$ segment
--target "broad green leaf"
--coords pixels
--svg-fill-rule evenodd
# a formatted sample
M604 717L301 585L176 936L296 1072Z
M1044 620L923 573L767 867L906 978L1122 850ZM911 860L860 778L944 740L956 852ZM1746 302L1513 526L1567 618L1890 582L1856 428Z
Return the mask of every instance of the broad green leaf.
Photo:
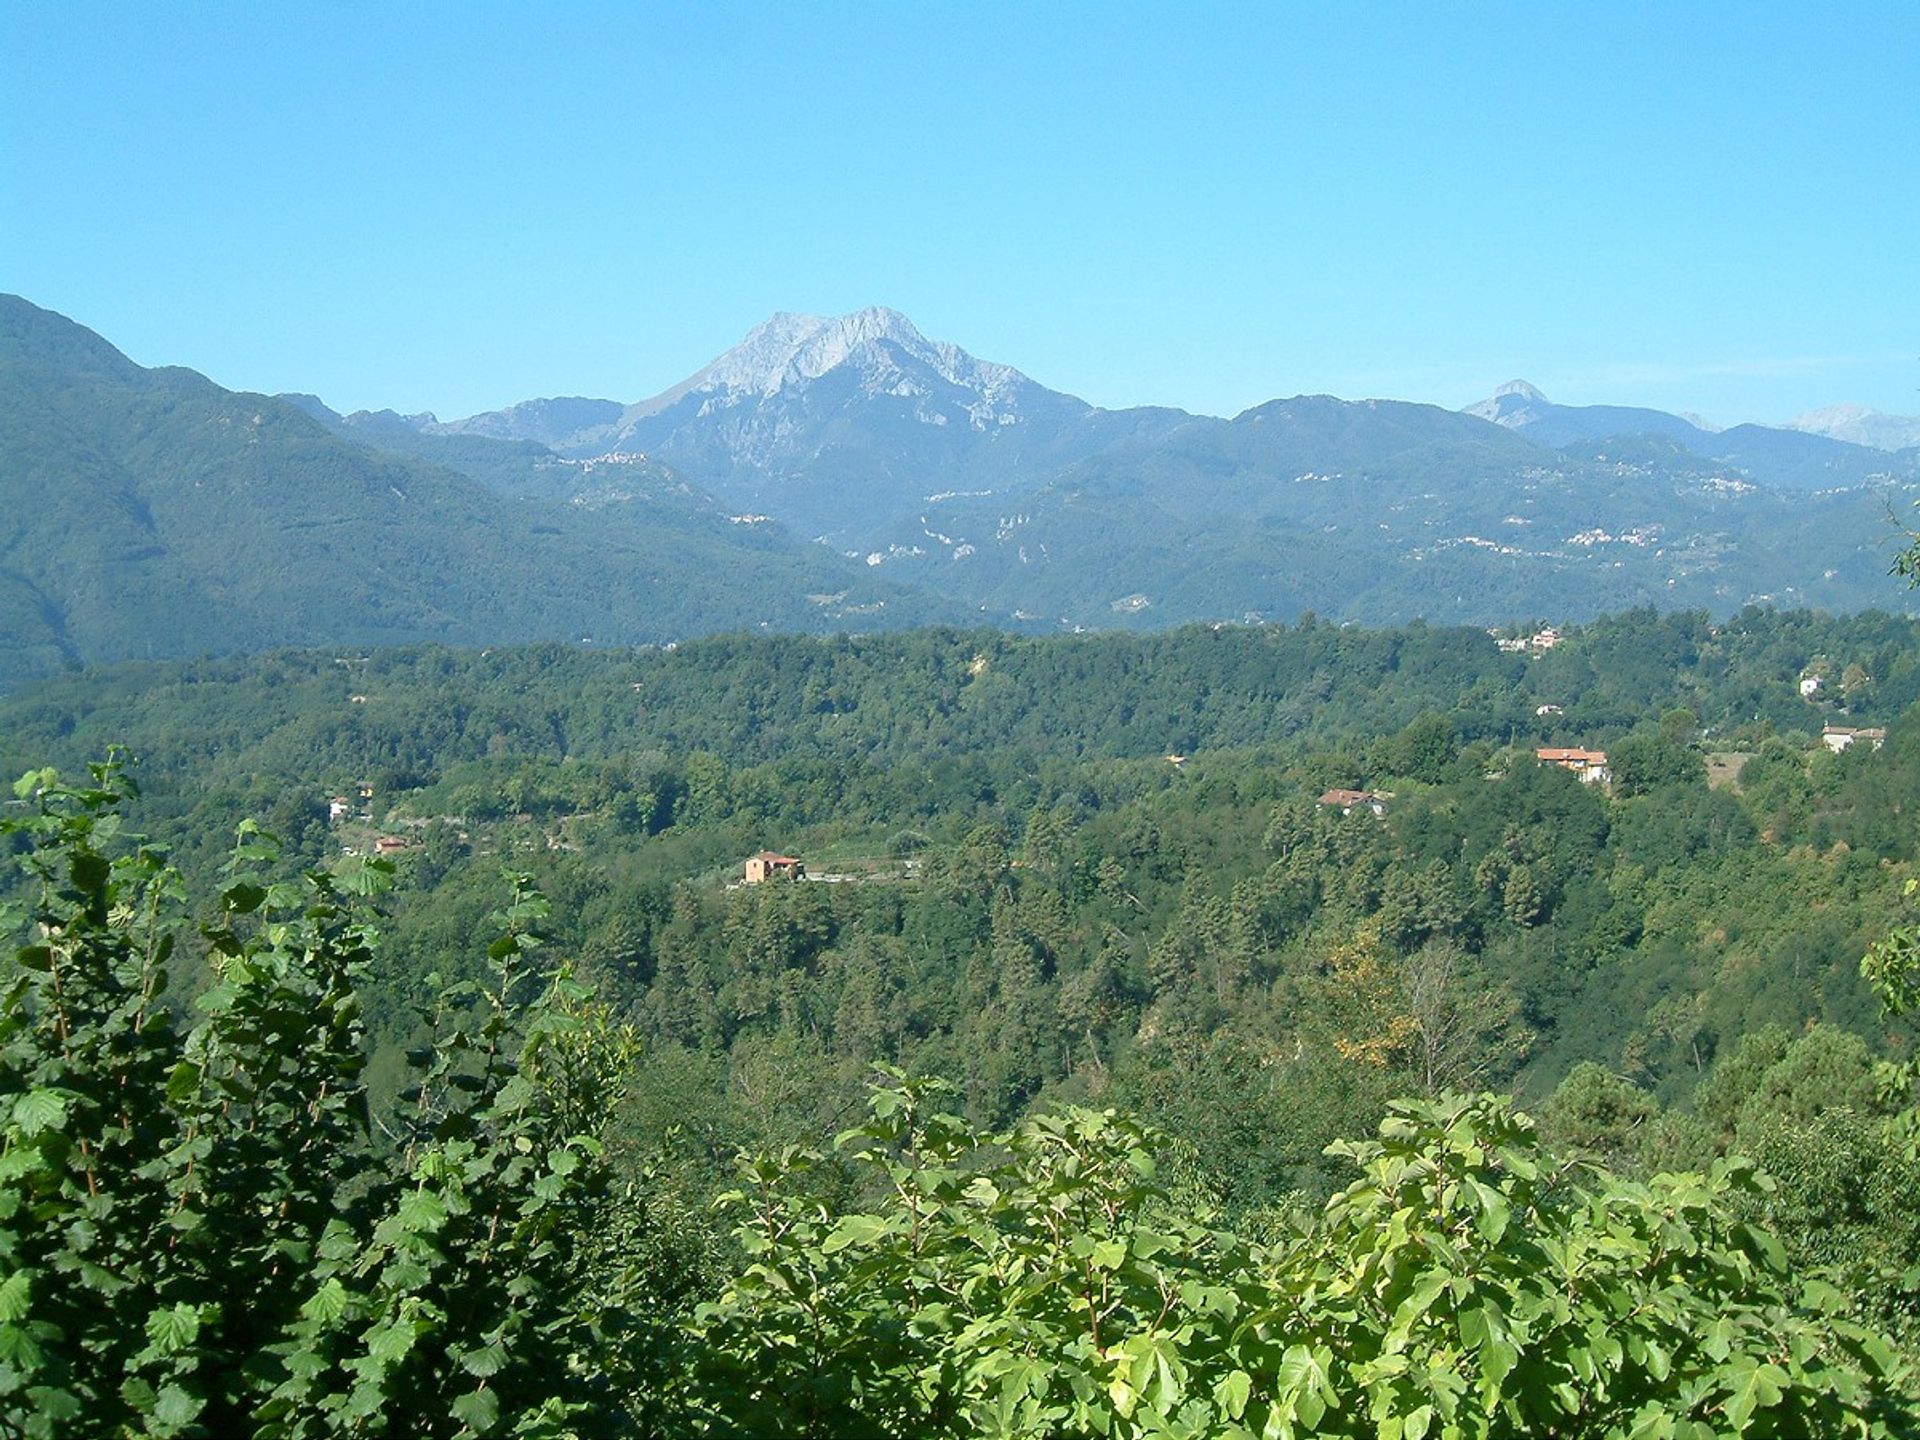
M178 1105L190 1098L198 1088L202 1077L202 1067L190 1061L182 1060L169 1071L166 1087L166 1096L169 1102Z
M1238 1421L1243 1416L1251 1394L1252 1382L1246 1371L1236 1368L1217 1384L1214 1391L1215 1400L1226 1412L1231 1419Z
M340 1319L348 1310L350 1301L349 1293L338 1277L329 1277L301 1307L301 1313L308 1319L323 1325L330 1325Z
M454 1400L450 1408L453 1417L477 1434L486 1434L497 1424L499 1417L499 1404L497 1395L490 1389L483 1388L460 1396Z
M459 1363L467 1372L479 1378L488 1378L498 1373L506 1361L506 1350L496 1341L483 1347L465 1352L459 1356Z
M194 1396L178 1385L169 1383L159 1389L152 1412L154 1419L163 1426L175 1429L184 1428L192 1423L204 1407L204 1400Z
M197 1338L201 1327L201 1317L196 1307L182 1303L150 1314L146 1322L146 1335L155 1352L161 1355L175 1354L190 1347Z
M1174 1237L1141 1228L1132 1235L1131 1246L1134 1254L1141 1259L1147 1260L1164 1251L1179 1248L1180 1242Z
M44 1365L45 1356L41 1346L26 1326L16 1323L0 1323L0 1360L22 1372L31 1373Z
M850 1214L842 1218L820 1246L824 1254L835 1254L851 1245L869 1245L887 1231L888 1223L883 1217L865 1214Z
M31 1295L31 1276L24 1270L15 1270L0 1282L0 1323L11 1323L24 1319L29 1312Z
M414 1325L405 1321L393 1321L374 1330L368 1338L368 1354L389 1367L404 1358L413 1348L418 1338Z
M67 1103L61 1094L47 1089L34 1089L16 1098L11 1113L12 1122L26 1138L63 1125L67 1114Z
M1511 1208L1507 1198L1498 1191L1469 1176L1466 1184L1474 1197L1478 1213L1475 1222L1480 1234L1489 1242L1497 1244L1505 1234L1510 1222Z
M1728 1394L1724 1407L1727 1418L1736 1433L1743 1431L1755 1410L1770 1407L1778 1403L1783 1397L1783 1386L1791 1383L1790 1377L1775 1365L1745 1360L1736 1366L1734 1372L1727 1380Z
M250 881L241 881L229 886L221 895L223 907L230 912L237 914L249 914L257 910L266 899L268 893L265 887Z
M1717 1361L1725 1361L1730 1354L1737 1332L1732 1322L1724 1316L1718 1316L1708 1325L1702 1345L1707 1355Z
M447 1216L446 1206L439 1195L429 1190L417 1189L408 1192L400 1201L397 1212L400 1222L409 1230L431 1233L438 1231L445 1223Z

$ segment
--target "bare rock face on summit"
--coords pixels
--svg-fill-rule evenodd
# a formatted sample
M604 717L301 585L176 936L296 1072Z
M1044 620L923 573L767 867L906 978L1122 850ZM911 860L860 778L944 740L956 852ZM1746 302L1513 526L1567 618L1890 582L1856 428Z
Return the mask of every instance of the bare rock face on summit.
M1658 435L1690 445L1699 442L1712 432L1688 419L1657 410L1618 406L1568 406L1556 404L1537 388L1524 380L1514 380L1497 388L1491 396L1466 408L1463 412L1519 432L1538 443L1556 447L1571 443L1624 435Z
M1789 428L1853 444L1894 451L1920 446L1920 416L1887 414L1852 404L1841 404L1802 414L1789 423Z
M873 307L834 319L780 312L750 333L741 345L723 355L671 394L688 393L770 396L801 388L845 366L859 376L867 393L930 397L929 379L976 398L966 403L969 420L976 428L1017 421L1020 389L1040 389L1011 367L977 360L952 343L928 341L903 314L883 307Z
M897 311L876 306L835 318L779 312L703 369L660 395L624 407L608 401L548 400L434 427L440 431L537 440L570 457L641 451L682 470L732 507L776 516L806 534L843 541L914 509L929 496L959 490L1014 495L1120 439L1166 431L1188 417L1171 410L1104 411L1038 384L1011 367L978 359L951 343L930 340ZM576 416L584 422L568 430L553 422Z

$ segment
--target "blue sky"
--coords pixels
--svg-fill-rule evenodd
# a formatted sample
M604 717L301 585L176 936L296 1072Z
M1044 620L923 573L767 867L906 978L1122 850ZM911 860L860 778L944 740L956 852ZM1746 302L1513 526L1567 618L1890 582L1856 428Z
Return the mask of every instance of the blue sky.
M778 308L830 312L888 303L933 334L1102 404L1169 403L1220 414L1300 391L1466 403L1518 375L1566 402L1644 402L1733 422L1844 401L1920 413L1920 5L1213 5L1185 14L1168 5L92 4L0 0L0 287L76 317L146 364L185 363L234 388L314 390L333 404L464 414L536 395L582 393L632 400L668 387Z

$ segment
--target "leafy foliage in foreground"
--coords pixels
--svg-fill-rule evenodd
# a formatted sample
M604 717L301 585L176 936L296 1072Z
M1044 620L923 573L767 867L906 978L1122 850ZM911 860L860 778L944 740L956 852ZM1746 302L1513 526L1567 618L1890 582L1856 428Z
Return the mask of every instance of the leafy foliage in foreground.
M1320 1214L1265 1247L1216 1229L1157 1184L1148 1136L1111 1112L1072 1109L993 1136L937 1108L938 1088L909 1082L875 1092L870 1123L841 1137L840 1150L885 1198L871 1209L835 1215L805 1184L823 1156L799 1154L750 1162L729 1203L740 1211L749 1266L701 1320L712 1430L730 1434L1226 1436L1830 1436L1898 1433L1902 1420L1886 1389L1898 1367L1886 1341L1842 1318L1845 1296L1795 1281L1773 1237L1730 1218L1735 1197L1765 1183L1745 1164L1631 1184L1542 1154L1527 1120L1490 1096L1396 1105L1376 1141L1337 1147L1363 1174Z
M610 1417L602 1322L625 1298L585 1281L621 1236L600 1130L623 1058L622 1038L564 981L543 981L531 961L539 898L519 891L490 950L496 984L446 993L410 1108L387 1143L368 1133L357 995L374 943L362 898L383 878L368 865L345 894L321 873L299 886L261 884L251 871L273 857L258 833L243 835L208 941L218 975L198 1026L183 1036L158 1000L175 946L176 882L158 854L143 845L114 856L120 776L107 764L88 788L65 788L47 771L21 782L33 812L6 827L32 844L26 863L39 882L28 941L10 957L0 1021L0 1434L250 1434L282 1440L350 1434L540 1434L603 1429Z
M520 880L489 950L493 982L444 992L398 1114L377 1128L366 1110L358 995L376 945L367 901L385 879L379 864L270 882L271 843L245 830L204 940L218 979L185 1032L160 1002L179 940L180 884L154 848L117 832L122 776L108 763L79 788L37 771L18 787L28 813L4 827L36 885L0 990L0 1435L228 1436L886 1435L1564 1437L1887 1436L1910 1433L1915 1404L1904 1363L1831 1286L1792 1272L1778 1243L1739 1214L1765 1181L1739 1163L1635 1184L1544 1154L1525 1119L1490 1096L1394 1106L1376 1141L1335 1147L1361 1176L1315 1216L1269 1215L1260 1239L1219 1227L1199 1182L1158 1180L1153 1135L1113 1113L1071 1108L989 1133L946 1111L944 1086L894 1076L831 1155L795 1149L743 1161L735 1273L689 1314L684 1302L700 1281L643 1189L624 1177L602 1138L634 1061L632 1038L579 987L533 963L544 902Z

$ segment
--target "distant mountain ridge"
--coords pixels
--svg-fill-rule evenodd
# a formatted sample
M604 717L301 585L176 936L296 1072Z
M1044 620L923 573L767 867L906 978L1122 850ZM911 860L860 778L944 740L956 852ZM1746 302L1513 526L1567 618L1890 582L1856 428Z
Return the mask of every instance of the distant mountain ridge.
M499 438L534 439L562 451L602 446L618 448L640 422L670 409L691 394L713 399L724 408L798 389L846 366L856 371L866 392L944 401L954 398L927 384L927 376L975 398L961 407L974 428L1017 421L1019 392L1034 385L1010 366L980 361L950 343L928 341L904 315L884 307L870 307L838 318L779 312L750 332L740 343L679 384L654 397L630 404L574 397L523 402L508 409L443 423L430 420L423 428L442 433L485 433Z
M301 645L536 640L654 643L721 628L844 630L963 617L937 598L911 593L768 522L739 522L666 466L571 463L534 444L422 434L414 421L388 413L339 417L311 396L286 400L228 391L188 369L139 367L90 330L14 296L0 298L0 685L79 663Z
M1536 387L1524 380L1514 380L1497 388L1489 398L1467 407L1463 412L1525 434L1541 443L1554 446L1617 435L1663 434L1691 445L1708 439L1713 432L1682 417L1665 412L1639 407L1611 406L1569 406L1554 404Z
M1010 366L978 360L952 343L929 341L902 313L885 307L870 307L838 318L780 312L754 330L738 345L678 387L635 408L642 413L654 413L690 392L740 392L768 396L819 378L844 365L858 366L872 393L921 393L914 371L930 371L949 385L980 397L968 412L975 427L1016 419L1018 392L1033 383Z
M1873 411L1860 405L1844 404L1807 412L1789 422L1789 428L1878 449L1894 451L1920 446L1920 416L1895 415Z
M441 424L430 414L418 418L422 430L440 434L476 434L497 439L534 441L544 446L560 448L577 435L601 433L616 423L626 408L617 402L580 397L560 397L522 402L503 411L474 416L462 421Z
M1764 486L1661 435L1623 436L1550 450L1507 428L1432 406L1311 396L1267 403L1228 421L1197 417L1168 435L1104 451L1009 504L998 497L946 496L899 525L867 558L893 575L996 611L1056 617L1076 626L1154 628L1194 618L1272 623L1307 611L1364 623L1481 622L1534 613L1564 618L1647 604L1728 612L1752 602L1848 609L1902 601L1885 582L1887 499L1912 481L1826 492Z
M1521 380L1468 409L1311 395L1269 401L1228 420L1159 407L1106 411L922 333L898 312L876 307L836 318L780 313L675 387L638 403L562 396L450 422L383 409L339 414L314 395L242 396L184 370L144 370L85 328L12 297L0 307L0 578L0 683L91 659L298 644L555 639L642 643L720 629L857 630L956 620L1034 628L1289 621L1304 611L1355 622L1573 620L1635 604L1731 611L1751 602L1846 609L1908 602L1884 577L1894 536L1885 515L1920 493L1920 450L1879 450L1803 430L1743 425L1723 430L1645 407L1558 405Z
M957 489L1014 490L1139 432L1162 433L1191 417L1169 408L1109 412L1038 384L1010 366L978 359L954 344L927 339L904 315L882 306L835 317L779 313L689 378L654 397L627 405L597 400L538 400L461 420L426 424L437 433L536 439L563 455L582 458L612 452L643 452L683 470L731 505L778 515L800 532L850 544L933 493Z
M1467 407L1464 412L1513 430L1537 442L1555 448L1619 436L1658 435L1677 440L1700 457L1736 466L1760 483L1809 489L1856 485L1912 472L1914 463L1893 461L1880 449L1833 437L1807 426L1773 427L1747 423L1717 430L1686 417L1648 408L1604 405L1574 406L1554 404L1536 387L1521 379L1499 387L1489 398Z
M582 398L541 399L447 423L419 416L428 431L533 440L573 457L640 450L680 469L728 502L776 513L799 530L855 548L927 496L972 489L1010 498L1114 446L1167 436L1189 423L1221 422L1168 408L1101 409L1037 383L1013 367L976 358L956 345L928 339L899 311L873 306L837 318L779 312L680 384L633 404ZM1644 407L1559 405L1522 379L1464 410L1551 450L1618 436L1659 435L1678 442L1703 460L1731 465L1756 483L1810 490L1858 485L1920 471L1914 456L1889 462L1886 449L1823 432L1815 421L1789 428L1743 424L1720 430L1698 419ZM1901 438L1900 418L1833 412L1829 422L1886 440Z

